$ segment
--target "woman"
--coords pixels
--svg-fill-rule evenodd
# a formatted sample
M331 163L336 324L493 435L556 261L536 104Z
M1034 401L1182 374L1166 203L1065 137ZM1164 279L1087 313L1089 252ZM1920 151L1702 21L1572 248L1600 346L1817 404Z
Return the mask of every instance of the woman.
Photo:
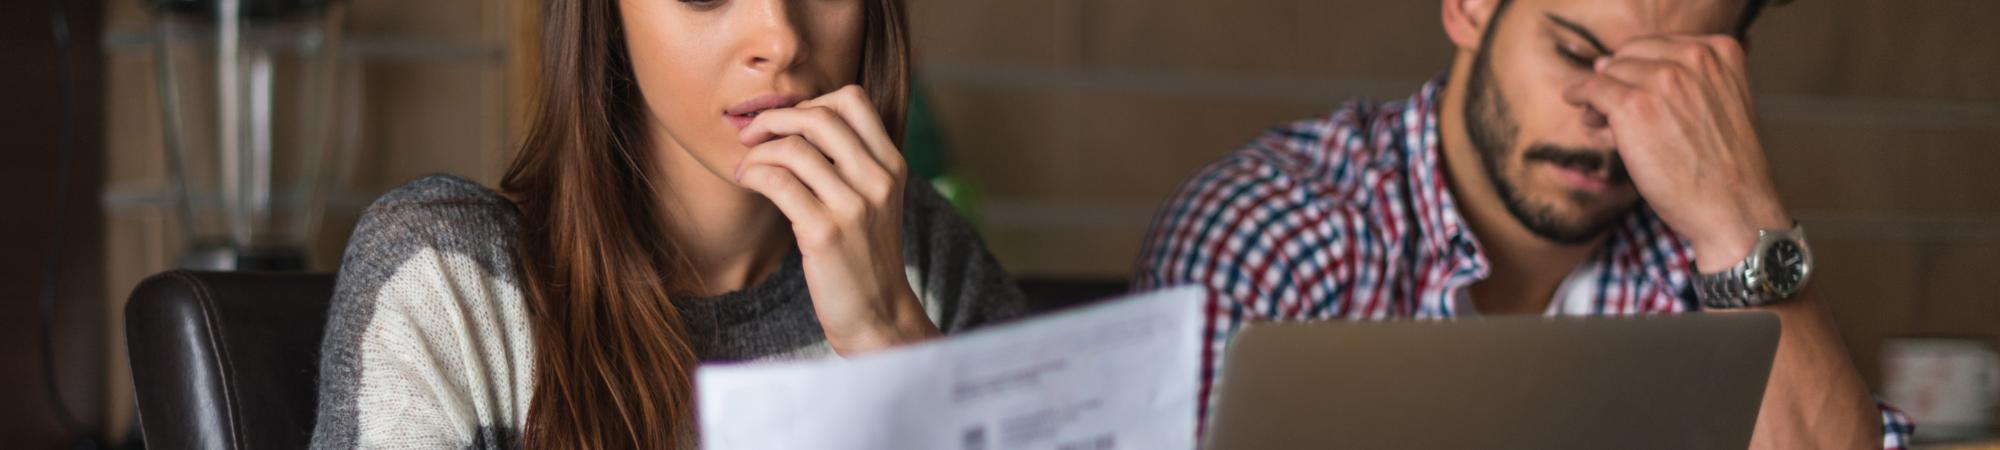
M355 231L341 267L323 358L315 448L685 448L693 444L690 374L699 361L854 355L957 331L1012 315L1021 308L1021 295L973 233L925 183L906 183L897 142L908 78L908 50L900 0L550 0L546 4L539 103L525 143L495 193L459 177L431 176L397 189L372 205Z

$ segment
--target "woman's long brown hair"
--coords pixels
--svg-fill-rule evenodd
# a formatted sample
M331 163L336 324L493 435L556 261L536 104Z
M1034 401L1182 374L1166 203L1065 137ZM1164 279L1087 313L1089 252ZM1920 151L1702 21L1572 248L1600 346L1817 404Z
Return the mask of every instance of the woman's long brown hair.
M684 284L689 272L658 222L653 152L643 132L644 105L629 61L616 0L549 0L543 3L540 70L526 139L501 182L501 188L515 199L521 214L519 248L523 287L532 322L535 354L533 395L520 441L524 448L689 448L695 441L691 388L692 371L698 362L683 320L668 295ZM900 136L909 81L909 48L901 0L866 0L860 83L871 94L891 136Z

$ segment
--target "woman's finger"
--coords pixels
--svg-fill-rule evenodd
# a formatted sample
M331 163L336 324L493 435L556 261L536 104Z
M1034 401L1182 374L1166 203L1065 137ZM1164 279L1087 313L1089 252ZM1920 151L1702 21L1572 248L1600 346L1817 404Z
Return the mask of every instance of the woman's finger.
M893 173L901 173L901 165L902 157L893 140L887 131L879 114L865 90L857 85L849 85L832 93L801 103L801 105L822 106L832 109L843 118L866 144L868 149L874 157Z
M803 183L817 199L831 211L847 211L861 206L861 199L858 194L827 160L822 150L805 138L797 136L788 136L754 146L739 165L739 172L761 165L782 167Z
M780 166L758 164L740 169L738 177L738 184L770 199L780 212L796 225L800 223L823 223L828 221L826 209L805 185L790 171Z
M867 198L879 202L888 197L900 180L896 172L882 165L846 120L830 106L803 106L769 111L758 116L741 134L747 143L779 136L803 136L830 159L848 184Z
M802 136L809 140L844 170L851 169L879 168L879 164L847 121L830 107L801 105L796 107L769 110L761 113L739 133L740 140L748 147L784 136Z

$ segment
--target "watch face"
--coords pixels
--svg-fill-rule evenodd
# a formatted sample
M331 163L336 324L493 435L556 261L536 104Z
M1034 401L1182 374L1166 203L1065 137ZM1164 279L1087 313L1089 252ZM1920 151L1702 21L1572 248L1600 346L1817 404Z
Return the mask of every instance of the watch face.
M1771 244L1766 250L1763 256L1763 267L1770 286L1780 292L1790 293L1795 291L1799 288L1803 278L1805 267L1804 255L1802 250L1794 241L1778 241Z

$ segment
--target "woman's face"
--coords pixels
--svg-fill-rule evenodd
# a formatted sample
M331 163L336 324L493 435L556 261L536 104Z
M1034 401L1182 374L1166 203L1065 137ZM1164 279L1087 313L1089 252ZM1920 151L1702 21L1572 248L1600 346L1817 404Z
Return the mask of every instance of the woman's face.
M729 180L747 149L737 140L738 133L759 110L788 107L857 82L863 34L863 0L620 0L619 6L631 62L652 123L647 124L656 149L686 152L710 173Z

